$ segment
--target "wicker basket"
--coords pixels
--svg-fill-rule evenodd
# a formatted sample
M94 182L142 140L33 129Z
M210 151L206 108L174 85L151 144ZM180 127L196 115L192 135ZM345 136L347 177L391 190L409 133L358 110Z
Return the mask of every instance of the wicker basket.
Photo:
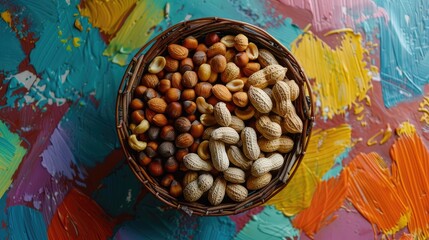
M221 18L204 18L191 21L182 22L171 27L142 47L129 64L121 82L118 93L116 107L116 115L117 131L121 145L126 155L129 165L134 173L150 192L167 205L184 211L188 214L218 216L236 214L263 204L286 186L292 177L303 157L307 148L314 119L314 111L310 84L298 62L286 48L268 33L260 28L247 23ZM164 54L168 44L181 42L185 37L191 35L198 38L212 32L218 32L222 35L244 33L250 41L271 51L275 56L280 64L288 68L287 75L288 79L295 79L301 90L300 96L294 103L298 115L303 121L304 128L302 134L295 134L291 136L295 143L293 150L285 156L285 163L282 168L277 171L268 185L261 189L250 193L246 200L240 203L223 203L217 206L206 205L199 203L191 203L173 197L152 177L138 163L133 150L129 147L127 140L129 136L128 123L129 114L128 109L134 90L139 83L146 67L155 56Z

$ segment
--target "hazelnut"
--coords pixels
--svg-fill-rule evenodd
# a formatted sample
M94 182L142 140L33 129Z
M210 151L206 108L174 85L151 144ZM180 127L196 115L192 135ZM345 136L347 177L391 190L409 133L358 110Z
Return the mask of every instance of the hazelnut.
M195 50L198 51L207 52L208 48L204 43L200 43Z
M152 119L153 124L155 124L157 126L162 127L166 125L167 125L168 121L164 114L163 114L157 113L159 114L154 115Z
M205 38L205 44L208 46L210 46L214 44L215 43L219 42L220 40L219 36L214 32L207 34Z
M157 158L155 158L148 166L149 173L153 176L156 177L158 177L162 175L164 171L161 163L161 159Z
M175 142L176 147L181 148L185 148L189 147L193 144L194 140L194 139L191 134L187 133L182 133L176 137Z
M188 132L190 130L191 126L191 122L185 117L180 117L178 118L177 118L174 124L175 129L179 132L182 133Z
M167 174L162 178L161 183L161 185L164 187L169 187L174 179L174 176L171 174Z
M158 127L154 126L150 126L146 133L146 134L150 140L157 140L159 136L161 129Z
M177 161L174 157L175 156L170 156L166 161L164 165L164 168L166 172L173 173L177 171L179 167L179 163Z
M187 89L183 90L183 91L181 95L181 100L183 101L187 101L187 100L191 101L195 99L195 93L194 89Z
M173 73L171 81L172 81L171 84L172 87L175 88L180 89L178 90L183 90L183 87L181 83L182 79L182 74L178 72L174 72L176 73Z
M169 72L165 74L164 79L167 79L171 81L172 79L172 77L173 73L171 72Z
M162 128L160 134L160 138L166 141L174 141L175 139L176 134L175 133L174 127L170 125L168 125L163 127Z
M179 61L170 57L171 56L167 56L165 57L166 61L166 64L164 68L167 72L174 72L178 70L179 66Z
M158 93L152 88L147 88L143 94L143 101L146 102L153 98L158 97Z
M178 102L173 102L169 103L166 110L166 114L170 117L174 119L180 117L182 114L182 105Z
M173 143L172 142L168 142L166 141L161 143L158 148L158 153L161 157L165 157L166 158L174 155L176 149Z
M148 108L146 108L145 111L145 118L150 122L148 123L152 123L153 121L153 116L157 115L155 114L157 113L153 111Z
M206 102L214 106L220 101L213 95L212 96L206 99Z
M192 101L184 101L183 104L184 109L187 114L194 114L197 108L196 103Z
M156 156L157 155L158 143L157 143L153 141L147 143L147 148L146 146L145 153L146 153L148 157L152 158Z
M193 115L188 115L187 118L190 122L192 122L196 120L197 119L195 114L191 114Z
M157 75L148 73L148 74L143 75L142 79L141 80L141 84L149 88L154 88L158 85L159 81Z
M146 134L138 134L137 137L139 141L147 142L149 140Z
M226 53L226 47L223 43L219 42L218 42L216 43L215 43L211 46L210 47L207 51L207 57L210 58L214 56L219 54L221 55L225 55Z
M187 48L191 50L196 49L198 46L198 41L195 37L191 36L189 36L185 38L182 45Z
M215 72L212 71L210 76L208 80L208 82L213 84L214 83L218 80L218 78L219 74Z
M189 148L189 152L194 153L196 153L198 149L198 147L200 143L200 142L199 140L195 140L191 146Z
M173 197L176 197L177 198L181 196L183 191L182 187L179 182L178 182L175 180L173 180L170 186L169 194Z
M131 118L132 122L138 124L143 120L146 118L144 118L144 114L143 110L136 110L131 113Z
M167 90L171 88L171 81L167 79L162 79L159 84L158 87L158 91L161 93L165 94Z
M245 76L249 77L251 75L256 72L260 70L260 64L255 62L251 62L247 63L245 67L242 68L242 70Z
M173 87L167 90L164 97L167 102L178 102L176 101L180 100L181 94L181 90Z
M248 96L246 92L237 92L233 94L233 103L238 107L243 107L247 106L248 102Z
M139 157L138 155L139 163L143 166L145 166L149 164L152 160L151 158L147 156L147 155L144 151L140 151L142 152L139 152Z
M196 73L197 72L191 71L187 71L183 74L182 81L182 85L186 88L191 88L195 87L195 86L198 82L198 77Z
M189 71L193 70L194 66L194 64L191 58L186 58L182 60L181 59L180 66L180 73L183 74L187 71Z
M130 103L130 108L134 110L138 110L143 109L144 105L143 101L138 98L134 98Z
M176 152L175 157L177 161L182 162L184 156L189 153L188 149L186 148L181 148L183 149L178 149Z
M165 75L165 71L163 70L159 71L161 72L156 73L156 75L158 78L159 79L163 79Z
M221 55L215 55L210 61L211 71L213 72L220 73L224 71L226 67L227 62L225 56Z
M231 102L225 102L227 109L231 112L233 112L235 110L236 106L237 105L235 105Z
M204 63L198 68L198 76L201 81L208 81L212 73L210 64Z
M196 96L201 96L205 98L207 98L211 96L211 94L212 84L211 84L207 82L198 82L200 83L196 84L195 89Z
M199 121L195 120L196 121L193 121L191 125L190 134L196 139L202 137L204 131L204 127Z
M142 85L139 85L139 87L138 85L134 91L134 97L139 98L143 98L144 92L146 91L147 87Z
M193 62L196 66L200 66L201 64L206 63L207 59L207 56L205 52L203 51L197 51L193 56Z
M249 61L249 58L246 52L240 52L235 55L234 61L237 66L241 68L246 66Z

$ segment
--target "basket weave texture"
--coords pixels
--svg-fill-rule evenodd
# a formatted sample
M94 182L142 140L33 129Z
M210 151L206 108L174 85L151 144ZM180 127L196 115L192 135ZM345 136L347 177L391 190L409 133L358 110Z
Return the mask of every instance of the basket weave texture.
M293 176L304 155L310 139L310 135L314 119L314 113L312 93L309 82L302 69L290 51L264 30L256 26L243 22L228 19L216 18L204 18L180 23L169 28L143 46L130 62L122 79L118 92L116 106L116 120L118 136L129 165L136 176L152 194L169 206L183 211L190 215L197 215L220 216L236 214L263 204L286 186ZM285 162L282 168L277 171L268 185L259 190L250 192L246 200L240 203L223 203L217 206L206 205L201 203L191 203L171 196L138 162L135 152L129 147L127 140L130 134L128 127L129 119L128 107L133 95L134 90L138 85L143 74L147 70L147 66L153 58L166 52L169 43L180 43L186 37L192 35L198 39L212 32L217 32L223 35L231 34L235 35L241 33L249 37L249 42L253 42L261 48L269 50L277 59L280 64L288 68L287 77L295 80L300 88L300 96L293 102L297 113L303 122L303 133L290 135L295 144L293 150L285 155Z

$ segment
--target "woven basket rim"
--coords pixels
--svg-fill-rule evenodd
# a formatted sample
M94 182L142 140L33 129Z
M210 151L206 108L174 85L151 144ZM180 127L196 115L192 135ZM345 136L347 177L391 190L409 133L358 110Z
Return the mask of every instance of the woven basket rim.
M173 208L179 209L190 215L215 216L220 216L236 214L260 205L264 203L284 188L292 178L304 155L310 139L314 117L314 110L311 86L302 68L291 52L269 33L257 26L245 22L224 18L210 17L181 22L170 27L145 44L135 55L129 64L124 74L119 87L116 104L116 128L121 146L126 156L128 164L135 175L151 193L164 203ZM132 98L133 91L142 75L147 64L156 56L164 52L168 43L176 43L190 35L196 35L195 30L201 35L210 32L234 33L244 32L249 39L257 39L256 44L275 51L271 51L288 69L288 74L293 75L300 88L302 94L295 102L297 113L304 122L303 134L294 134L294 141L298 140L291 152L285 155L285 164L266 187L251 194L243 203L223 203L218 206L205 205L200 203L189 203L173 197L150 176L138 163L132 150L128 145L127 140L129 135L128 128L128 105Z

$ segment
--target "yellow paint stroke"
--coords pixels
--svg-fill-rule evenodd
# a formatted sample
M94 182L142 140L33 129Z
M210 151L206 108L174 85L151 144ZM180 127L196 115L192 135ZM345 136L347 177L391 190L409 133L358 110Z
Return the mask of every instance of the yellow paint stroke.
M429 124L429 97L427 96L426 95L423 99L423 100L419 105L418 111L422 113L422 115L420 119L421 122L426 122L424 123Z
M379 144L383 144L387 142L390 139L393 134L393 130L392 130L390 125L388 122L386 130L385 129L383 137L380 141Z
M382 129L375 134L367 140L367 144L368 146L372 146L378 143L380 144L384 144L385 143L390 139L393 134L393 131L389 123L388 122L386 129ZM382 135L383 135L382 139L379 142L375 139Z
M351 126L344 124L337 127L326 130L317 129L312 132L312 136L305 156L302 161L295 174L287 186L280 192L268 201L266 205L274 205L278 210L283 212L286 216L292 216L309 207L315 190L322 178L324 174L334 166L336 158L340 156L346 149L352 147L351 136Z
M74 37L73 40L73 45L74 47L78 47L82 44L80 44L81 39L78 37Z
M365 114L361 114L363 115L357 117L356 119L359 121L363 120L363 119L365 116Z
M136 0L85 0L87 1L82 1L78 8L82 16L88 17L89 21L94 26L100 28L101 31L108 35L114 35L119 29L122 23L128 14L136 4Z
M150 29L160 23L163 19L163 7L156 5L160 3L156 1L144 1L142 0L137 2L136 6L128 17L123 25L112 40L103 54L103 55L111 57L112 62L116 63L122 66L126 65L127 63L128 56L132 51L141 47L148 41L152 33Z
M361 113L364 109L364 108L363 104L356 103L355 106L354 110L354 114L357 115Z
M376 144L377 144L377 142L376 138L379 136L383 135L384 133L384 129L381 129L380 131L375 134L367 140L367 144L368 146L372 146Z
M345 170L349 177L348 193L347 198L354 206L365 218L382 232L387 235L393 234L405 227L410 216L410 212L405 201L401 198L396 186L392 181L392 177L385 161L376 153L372 153L366 154L362 153L352 160ZM378 231L374 231L375 235Z
M74 27L80 31L83 31L83 27L79 19L75 19L74 26Z
M402 123L397 127L395 131L397 135L401 136L402 135L412 135L417 132L415 126L407 121Z
M352 33L354 32L352 28L344 28L340 29L332 30L324 34L324 36L328 36L333 34L344 33L348 33L346 32Z
M3 20L7 23L8 23L9 27L13 26L12 25L12 18L10 12L6 10L7 11L2 12L0 15Z
M412 212L411 217L408 223L408 228L411 234L413 234L416 239L429 239L429 155L429 151L420 137L416 133L412 135L403 135L399 137L392 146L391 149L390 154L392 158L392 174L395 186L398 186L399 198L405 201L409 206Z
M341 41L339 47L333 49L310 31L302 34L292 43L291 50L303 67L309 77L315 79L313 86L313 90L318 97L321 103L320 108L324 117L332 118L335 114L341 114L345 113L346 109L351 107L356 100L361 101L365 98L367 91L372 87L371 80L370 67L366 60L369 51L362 46L362 39L361 35L348 31L341 33Z
M339 178L331 178L326 181L322 181L317 187L313 196L310 207L302 211L294 218L292 222L295 227L303 231L311 238L323 227L329 224L335 220L338 216L330 216L341 207L346 196L347 190L347 175L342 172Z

